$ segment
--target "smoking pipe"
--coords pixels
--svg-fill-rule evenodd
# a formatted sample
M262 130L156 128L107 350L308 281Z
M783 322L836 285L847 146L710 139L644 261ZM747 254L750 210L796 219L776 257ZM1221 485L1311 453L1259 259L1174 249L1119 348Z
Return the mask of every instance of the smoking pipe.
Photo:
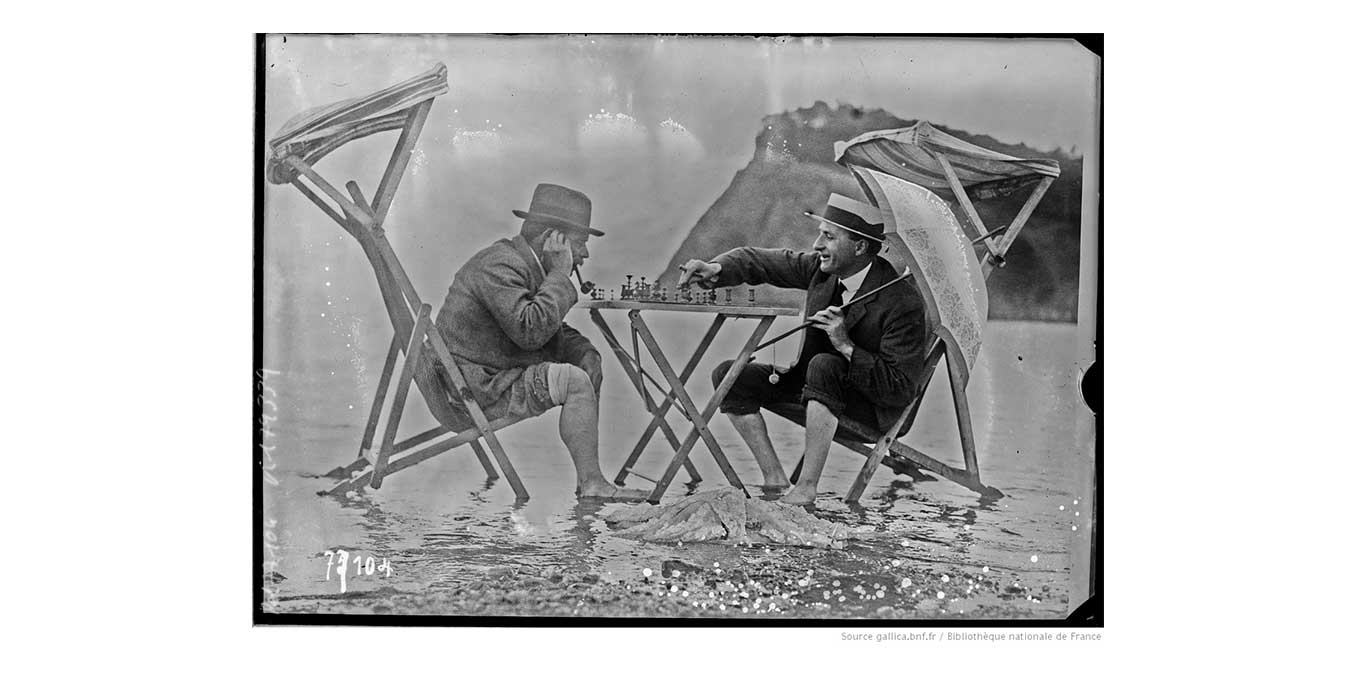
M579 289L582 294L591 294L596 286L592 281L583 281L578 269L577 264L573 269L574 274L579 283Z

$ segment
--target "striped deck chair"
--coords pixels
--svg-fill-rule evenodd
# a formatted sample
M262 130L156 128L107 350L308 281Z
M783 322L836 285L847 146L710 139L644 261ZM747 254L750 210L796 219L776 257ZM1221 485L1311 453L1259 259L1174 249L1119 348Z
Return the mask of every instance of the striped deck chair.
M435 97L448 92L446 66L439 64L429 72L364 97L352 99L306 111L286 123L270 143L265 175L272 184L291 185L357 240L372 267L394 332L355 462L325 474L341 482L322 494L339 495L366 487L380 488L385 476L468 443L490 480L499 476L479 441L483 438L519 500L529 496L494 432L517 421L505 418L491 422L466 388L465 379L455 364L447 344L432 322L430 305L422 303L385 234L384 221ZM319 174L314 165L331 152L352 141L386 131L399 131L399 137L370 204L355 181L346 182L347 196ZM396 438L411 383L418 388L439 426L397 442ZM405 356L393 394L389 390L400 354ZM386 415L379 447L372 449L383 411Z
M835 441L867 458L847 494L848 501L858 501L878 464L909 474L920 468L988 497L1002 497L1002 491L982 483L965 389L980 347L988 306L986 281L995 266L1003 266L1005 254L1060 171L1054 160L1018 158L979 147L947 134L922 121L909 128L872 132L835 144L836 160L850 169L872 203L881 209L886 221L887 257L913 271L926 305L930 344L921 381L925 389L941 359L945 357L965 468L960 470L898 440L913 424L923 392L886 431L878 431L854 421L841 419ZM1033 190L1010 224L988 231L971 201L1009 195L1029 187ZM804 407L778 405L770 410L803 426ZM966 222L960 222L943 197L958 204ZM790 477L797 481L804 458Z

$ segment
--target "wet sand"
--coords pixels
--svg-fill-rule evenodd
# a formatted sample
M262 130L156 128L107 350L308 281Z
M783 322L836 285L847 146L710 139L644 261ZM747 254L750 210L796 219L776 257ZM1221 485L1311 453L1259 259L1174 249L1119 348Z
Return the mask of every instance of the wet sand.
M272 611L326 613L628 617L859 618L1062 618L1081 598L1072 579L1073 549L1084 548L1092 528L1087 506L1091 437L1075 389L1072 325L994 322L969 388L984 480L1008 495L989 502L947 481L896 475L886 467L877 472L858 506L841 501L861 462L855 453L835 447L824 474L816 517L873 529L868 538L835 551L800 547L641 543L616 536L598 515L603 504L575 500L570 462L555 433L555 412L504 431L502 440L533 498L518 504L505 481L489 482L465 447L390 477L382 488L344 501L316 496L330 481L314 477L354 457L387 338L374 336L329 358L308 351L301 359L279 360L267 379L279 406L272 430L275 485L265 484L265 525L276 540L276 573L266 585ZM608 365L601 436L604 471L613 473L649 420L615 364ZM933 386L907 442L955 465L962 464L948 392ZM712 428L745 483L758 483L756 465L723 418ZM800 455L802 430L769 415L772 438L788 471ZM672 342L672 355L686 355L698 334L675 315L655 320L657 334ZM692 457L706 480L697 487L685 486L682 471L667 496L720 487L725 481L703 446ZM651 443L637 470L654 477L671 454L663 443ZM415 396L403 432L419 431L432 423ZM351 564L341 585L335 566L340 548L363 564L356 574ZM739 338L732 333L716 343L706 362L717 362ZM699 403L710 394L709 382L692 388ZM366 558L390 570L366 573ZM688 425L671 418L680 435Z

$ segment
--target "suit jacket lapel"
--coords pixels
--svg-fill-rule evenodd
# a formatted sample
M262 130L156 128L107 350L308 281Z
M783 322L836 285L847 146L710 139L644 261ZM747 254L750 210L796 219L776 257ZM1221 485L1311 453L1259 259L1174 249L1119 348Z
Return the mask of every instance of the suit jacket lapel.
M822 279L817 272L807 291L804 317L805 321L811 316L827 307L833 295L834 289L839 283L839 277L832 275ZM818 351L817 339L824 336L822 332L812 329L808 329L801 333L800 342L795 363L796 368L803 368L810 357L806 355L807 346L813 351Z
M830 275L818 284L812 284L807 293L805 315L805 319L827 307L835 289L840 282L838 276Z
M888 282L893 277L891 269L878 258L872 265L855 296L860 296L871 292ZM846 311L844 321L846 329L850 330L867 314L867 307L876 302L880 296L874 296L862 302L849 307Z

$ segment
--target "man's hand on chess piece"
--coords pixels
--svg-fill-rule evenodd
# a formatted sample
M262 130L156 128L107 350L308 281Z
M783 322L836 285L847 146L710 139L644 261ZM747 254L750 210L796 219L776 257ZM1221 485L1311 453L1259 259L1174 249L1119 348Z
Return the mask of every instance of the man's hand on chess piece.
M574 266L574 257L571 245L567 238L557 230L548 230L543 243L543 264L547 272L562 271L567 277Z
M678 282L679 287L691 283L695 283L704 289L714 288L721 269L721 264L702 261L697 259L691 259L685 264L679 267L680 275Z

